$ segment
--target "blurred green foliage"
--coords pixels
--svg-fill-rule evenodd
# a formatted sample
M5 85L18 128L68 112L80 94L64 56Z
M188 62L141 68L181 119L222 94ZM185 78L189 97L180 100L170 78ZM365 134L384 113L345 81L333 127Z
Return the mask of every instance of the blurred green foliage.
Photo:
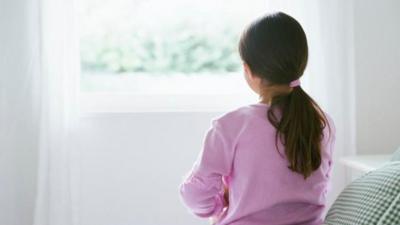
M81 58L82 70L86 71L102 73L134 73L136 72L154 74L171 74L182 73L186 74L211 73L225 73L238 71L240 67L240 60L237 52L238 34L228 27L223 29L208 31L203 31L192 29L189 27L182 26L174 28L172 31L161 31L157 33L144 32L140 30L122 33L106 32L101 35L89 35L81 40Z

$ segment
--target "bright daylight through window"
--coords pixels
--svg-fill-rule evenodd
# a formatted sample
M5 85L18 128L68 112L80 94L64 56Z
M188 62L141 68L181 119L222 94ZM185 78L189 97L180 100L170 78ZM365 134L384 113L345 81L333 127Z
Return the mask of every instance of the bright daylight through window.
M249 95L249 91L243 80L241 63L237 50L237 46L240 34L247 23L263 13L264 0L255 0L249 5L248 1L230 0L204 0L200 1L178 0L81 0L79 4L81 72L81 93L91 96L101 93L104 99L104 94L122 96L122 92L131 96L145 96L155 100L151 96L165 97L170 96L211 96L215 101L219 96L240 95ZM178 105L176 98L172 103Z

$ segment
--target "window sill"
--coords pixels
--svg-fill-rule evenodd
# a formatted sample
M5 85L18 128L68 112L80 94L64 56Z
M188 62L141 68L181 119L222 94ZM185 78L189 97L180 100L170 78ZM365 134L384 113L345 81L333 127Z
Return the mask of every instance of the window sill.
M228 111L244 105L250 104L257 101L257 96L250 94L231 94L211 95L201 94L179 95L144 95L125 93L96 92L92 93L84 92L80 94L80 109L81 113L116 113L139 112L219 112Z

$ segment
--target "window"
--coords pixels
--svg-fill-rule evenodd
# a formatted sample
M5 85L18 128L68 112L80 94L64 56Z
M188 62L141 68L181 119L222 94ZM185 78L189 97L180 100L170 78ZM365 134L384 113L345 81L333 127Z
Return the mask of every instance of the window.
M218 110L236 106L255 98L244 83L240 59L237 50L239 36L246 24L264 12L265 6L264 0L245 1L233 0L203 0L199 1L177 0L83 0L79 2L81 66L81 95L82 105L86 111L157 111Z

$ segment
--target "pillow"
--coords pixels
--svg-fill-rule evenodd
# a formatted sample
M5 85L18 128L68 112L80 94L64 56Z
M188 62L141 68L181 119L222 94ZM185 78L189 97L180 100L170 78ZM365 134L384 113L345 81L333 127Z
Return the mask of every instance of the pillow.
M396 162L391 162L376 170L367 173L354 181L343 190L327 213L324 224L329 225L391 225L400 224L400 161Z
M400 146L392 155L391 161L400 161Z
M400 225L400 194L398 194L396 198L392 203L391 205L384 214L378 222L378 224L376 225Z

